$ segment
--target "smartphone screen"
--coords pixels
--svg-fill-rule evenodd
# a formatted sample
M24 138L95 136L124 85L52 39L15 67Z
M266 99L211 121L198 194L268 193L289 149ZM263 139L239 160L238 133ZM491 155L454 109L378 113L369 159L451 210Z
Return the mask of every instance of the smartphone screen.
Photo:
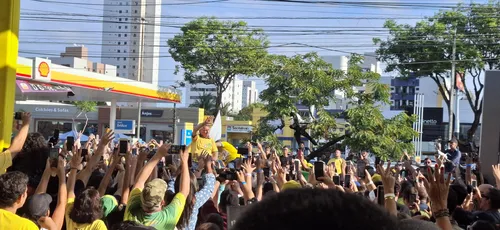
M119 143L119 147L120 151L119 154L122 155L126 154L126 153L128 150L128 140L126 139L121 139Z
M88 154L88 149L82 149L81 152L82 161L85 162L86 162L86 157Z
M471 182L471 186L474 188L478 187L477 186L477 180L472 180Z
M58 159L59 153L59 148L51 148L50 151L49 157L52 159Z
M379 185L377 188L377 203L382 206L386 205L385 204L384 192L384 188L383 185Z
M72 151L74 144L74 137L70 136L68 136L66 140L66 147L68 151Z
M169 152L169 154L179 154L183 151L185 150L186 146L184 145L171 145Z
M366 167L364 163L360 164L358 164L357 167L357 174L359 178L365 178L365 167Z
M240 147L239 149L238 147L237 153L241 155L247 155L249 154L248 149L249 148L244 147Z
M324 177L324 167L325 163L322 161L318 161L314 163L314 168L315 178L318 179L320 177Z
M340 185L340 176L333 176L333 178L332 178L334 183L336 184L334 185Z
M265 177L269 177L270 175L270 168L263 168L263 172Z
M351 184L351 176L352 175L348 174L346 176L345 174L344 183L344 187L349 188L350 188Z
M300 161L298 160L294 160L294 167L296 176L295 177L297 180L300 179L299 174L301 173L300 166Z

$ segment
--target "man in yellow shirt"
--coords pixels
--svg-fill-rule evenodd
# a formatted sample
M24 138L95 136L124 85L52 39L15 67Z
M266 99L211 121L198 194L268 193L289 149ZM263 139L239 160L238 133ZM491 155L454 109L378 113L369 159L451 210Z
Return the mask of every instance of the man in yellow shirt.
M193 131L192 142L191 146L192 161L197 162L199 157L203 151L207 153L212 155L212 159L217 162L218 158L218 149L214 139L209 137L210 129L213 123L213 117L208 117L205 121L197 126Z
M345 173L345 162L346 162L341 156L341 151L336 149L334 157L328 161L328 165L333 164L334 164L336 174L340 175L344 175Z
M29 127L31 119L31 114L29 113L23 113L22 116L22 126L15 138L12 141L11 145L8 149L4 150L0 154L0 175L4 174L6 171L6 169L12 165L12 160L16 155L18 153L22 150L25 141L28 135L29 131Z
M35 223L30 220L21 217L16 215L16 211L23 206L26 200L27 196L27 192L28 176L21 172L14 171L4 174L0 176L0 197L3 197L0 200L0 230L22 229L25 230L37 230L39 229Z

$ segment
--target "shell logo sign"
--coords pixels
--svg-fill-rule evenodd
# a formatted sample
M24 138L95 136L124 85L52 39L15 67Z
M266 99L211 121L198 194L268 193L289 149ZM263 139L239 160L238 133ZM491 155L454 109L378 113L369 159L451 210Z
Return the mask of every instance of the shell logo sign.
M48 64L49 63L42 61L44 62L40 62L38 66L38 71L40 76L43 77L48 77L50 72L50 68Z
M47 59L39 58L34 58L33 62L32 75L32 79L36 81L49 82L51 82L51 60Z

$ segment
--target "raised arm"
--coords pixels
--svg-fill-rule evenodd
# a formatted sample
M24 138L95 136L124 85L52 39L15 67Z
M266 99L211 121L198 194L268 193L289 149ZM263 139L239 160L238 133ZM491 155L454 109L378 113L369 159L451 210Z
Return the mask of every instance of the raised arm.
M106 150L106 148L110 142L114 139L114 132L111 131L102 136L102 140L100 141L97 149L89 160L85 168L77 175L77 179L80 179L86 186L94 168L98 163Z
M143 189L146 182L152 172L157 165L161 158L166 156L168 153L169 148L170 150L170 144L165 144L160 147L156 153L141 170L138 175L136 179L136 181L133 187L134 190L136 188Z
M180 188L179 192L185 196L183 197L188 197L190 190L190 175L188 162L190 149L191 149L191 145L190 145L185 148L185 150L181 152L181 167L180 172L181 170L180 183Z
M36 189L35 194L41 194L46 193L47 188L49 180L50 180L51 173L51 169L50 158L47 158L46 165L44 172L43 172L41 180L39 184Z
M59 157L58 165L57 170L57 174L59 181L59 185L58 198L57 205L52 216L52 218L55 223L57 227L57 229L62 229L63 224L65 215L65 211L67 202L67 187L66 182L65 163L65 159Z
M11 154L11 158L13 159L16 155L18 153L22 150L23 147L29 132L29 127L31 119L31 114L29 113L23 113L22 116L22 126L18 133L14 138L9 148L7 149L9 150Z
M98 188L99 194L105 194L107 188L112 177L113 172L117 165L120 161L121 158L118 153L115 153L113 156L112 161L105 174Z
M67 186L68 195L67 196L68 199L75 198L74 187L75 187L77 171L79 166L80 166L82 160L81 153L80 151L75 151L75 153L71 160L70 165L70 172L68 177Z

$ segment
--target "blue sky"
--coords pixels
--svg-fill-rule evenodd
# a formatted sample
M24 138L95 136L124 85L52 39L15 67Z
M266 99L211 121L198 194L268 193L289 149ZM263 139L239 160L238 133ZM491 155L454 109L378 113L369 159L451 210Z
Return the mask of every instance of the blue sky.
M166 45L166 41L180 31L178 27L193 19L179 19L174 16L194 17L207 16L223 17L251 17L255 18L270 17L297 17L302 19L245 19L250 26L262 27L269 32L271 45L280 45L293 42L347 52L363 53L373 51L377 48L372 43L372 37L386 38L387 34L382 27L386 18L394 18L397 22L413 24L426 16L430 16L440 9L435 8L425 9L416 9L411 7L393 8L387 6L373 7L367 7L340 5L296 4L271 1L245 0L232 0L220 2L189 4L200 0L183 0L170 1L164 0L162 7L162 17L161 38L161 45ZM89 55L93 61L99 61L101 53L100 43L101 39L103 7L103 0L89 0L83 1L69 0L21 0L20 56L33 57L33 56L46 57L59 56L66 46L71 46L75 44L84 45L89 48ZM162 46L160 50L160 71L159 84L168 86L184 77L174 75L175 62L169 57L168 48ZM301 47L287 47L271 48L269 52L279 54L290 55L315 51L322 55L345 55L344 53L309 47L300 48ZM280 35L281 30L344 30L341 32L303 36ZM61 18L63 14L76 14L91 15L87 17L79 17L80 21L69 21ZM436 0L386 0L382 2L403 3L412 3L418 2L432 3ZM441 0L438 4L452 4L460 2L456 0ZM257 87L261 90L265 88L263 80L257 80ZM353 31L367 30L361 35L355 35ZM303 19L308 17L325 18L331 19ZM350 2L358 2L362 0L351 0ZM473 1L477 3L486 1Z

